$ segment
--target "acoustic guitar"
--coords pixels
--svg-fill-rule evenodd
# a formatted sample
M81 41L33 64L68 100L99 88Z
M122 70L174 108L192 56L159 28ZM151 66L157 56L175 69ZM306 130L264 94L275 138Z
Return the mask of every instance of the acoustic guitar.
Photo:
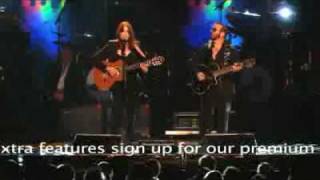
M90 70L89 75L89 76L91 80L91 84L94 84L97 88L99 90L103 91L110 90L115 83L123 81L125 77L125 73L128 71L131 71L139 69L141 63L146 63L149 67L162 65L165 60L166 59L162 56L156 56L143 62L135 63L127 66L123 60L117 60L113 62L108 62L106 63L106 67L113 67L119 71L119 76L111 76L107 71L105 72L95 67Z

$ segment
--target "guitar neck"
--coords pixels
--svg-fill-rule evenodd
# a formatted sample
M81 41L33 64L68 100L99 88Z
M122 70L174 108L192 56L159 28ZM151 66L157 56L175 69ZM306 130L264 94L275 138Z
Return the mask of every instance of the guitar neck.
M147 61L132 64L125 67L126 72L127 71L131 71L136 70L140 68L140 64L143 63L145 63L149 65L152 65L151 60L145 60Z
M230 66L226 66L228 67L225 67L219 70L217 70L213 72L212 73L214 77L216 77L224 75L229 73L232 72L232 67Z
M125 70L130 71L132 71L138 69L140 67L140 63L136 63L125 67Z

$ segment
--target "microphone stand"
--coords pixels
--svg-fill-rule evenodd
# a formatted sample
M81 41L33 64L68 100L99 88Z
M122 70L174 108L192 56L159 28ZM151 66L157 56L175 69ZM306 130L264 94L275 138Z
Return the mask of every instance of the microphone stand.
M127 81L127 75L125 67L126 66L125 63L127 62L124 62L125 55L125 51L127 43L127 41L125 40L120 40L119 38L119 40L121 44L121 55L123 59L122 59L124 63L123 64L122 71L124 86L124 90L127 91L127 86L128 88Z
M129 90L128 89L127 73L125 68L126 66L124 60L123 63L124 61L122 69L123 81L125 91ZM125 57L125 53L126 45L128 41L120 40L122 44L121 51L122 56L123 58Z
M68 1L66 1L64 5L58 14L57 18L56 19L55 24L57 27L57 31L58 41L57 39L58 45L57 43L58 47L58 54L57 59L60 60L61 49L62 35L63 37L62 32L62 22L61 22L63 14L65 10L66 5Z

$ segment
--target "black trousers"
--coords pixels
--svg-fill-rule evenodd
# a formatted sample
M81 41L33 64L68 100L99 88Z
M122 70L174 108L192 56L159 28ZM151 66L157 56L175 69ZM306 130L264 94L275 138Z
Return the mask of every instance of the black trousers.
M134 133L134 122L136 118L136 110L138 106L138 96L135 90L131 89L125 89L122 84L117 84L112 90L113 105L112 106L112 118L111 129L112 133L123 133L124 130L127 135L127 137L132 137ZM127 123L125 123L125 119L127 119Z
M87 87L87 91L88 91L90 97L94 99L95 101L101 105L101 119L102 127L101 132L104 133L109 133L111 129L110 124L111 124L111 120L109 118L108 113L108 109L112 107L112 97L111 99L112 94L111 91L101 91L96 89L98 88L94 87Z
M226 132L228 124L227 123L229 113L231 109L231 105L232 97L233 93L232 84L228 82L229 83L223 83L211 89L204 95L200 97L200 104L201 102L200 109L200 133L203 134L207 133L208 131L215 130L220 133Z

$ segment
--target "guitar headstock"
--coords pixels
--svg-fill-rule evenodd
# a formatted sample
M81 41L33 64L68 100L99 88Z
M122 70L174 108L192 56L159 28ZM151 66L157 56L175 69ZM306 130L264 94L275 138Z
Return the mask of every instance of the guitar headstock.
M165 58L162 56L157 56L153 57L152 59L150 59L148 64L152 65L153 66L157 66L161 65L165 62Z

